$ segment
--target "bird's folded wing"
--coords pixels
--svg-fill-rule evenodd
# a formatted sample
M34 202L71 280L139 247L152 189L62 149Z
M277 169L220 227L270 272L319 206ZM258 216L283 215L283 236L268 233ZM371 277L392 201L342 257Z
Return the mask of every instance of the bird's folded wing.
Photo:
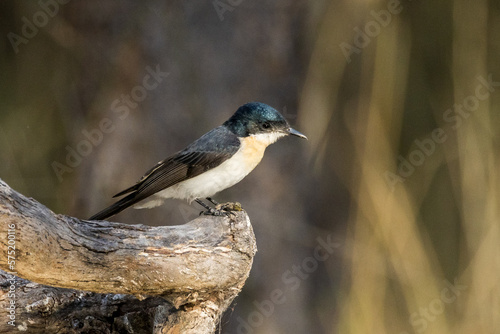
M183 150L160 162L146 173L136 184L120 192L113 197L128 195L112 205L91 217L90 219L105 219L146 198L160 191L178 183L196 176L219 165L231 157L240 148L240 142L237 136L232 133L224 127L218 127L206 134Z
M112 197L121 196L128 193L135 192L143 199L159 191L169 187L175 184L196 176L219 165L233 155L240 148L240 142L237 136L221 125L207 133L194 142L185 149L162 161L145 173L143 177L134 185L120 192Z
M161 162L142 177L140 181L135 185L135 189L130 190L135 191L140 198L145 198L153 194L185 180L189 179L217 166L233 155L226 152L180 152L180 153Z

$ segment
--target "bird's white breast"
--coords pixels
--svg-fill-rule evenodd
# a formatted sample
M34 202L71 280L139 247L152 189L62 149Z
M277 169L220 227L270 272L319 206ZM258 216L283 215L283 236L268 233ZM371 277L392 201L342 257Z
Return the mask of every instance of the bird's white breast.
M248 136L240 139L241 145L239 149L233 156L216 167L195 177L181 182L157 193L143 203L135 206L135 208L150 208L162 204L163 200L169 198L187 199L189 202L197 198L203 198L212 196L221 191L232 186L240 181L254 169L260 162L264 154L266 147L285 135L284 133L269 133Z

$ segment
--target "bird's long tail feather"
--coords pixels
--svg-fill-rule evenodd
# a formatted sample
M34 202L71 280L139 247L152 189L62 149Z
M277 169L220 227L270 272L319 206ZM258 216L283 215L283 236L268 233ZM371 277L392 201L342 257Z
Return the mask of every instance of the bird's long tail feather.
M103 220L116 214L136 203L144 198L138 196L135 192L125 197L108 207L89 218L89 220Z

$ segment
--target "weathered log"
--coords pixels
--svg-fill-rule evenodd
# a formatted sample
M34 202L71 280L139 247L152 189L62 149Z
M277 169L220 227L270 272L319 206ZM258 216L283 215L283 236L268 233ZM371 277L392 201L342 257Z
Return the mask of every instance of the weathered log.
M229 217L202 216L184 225L155 227L142 225L132 225L103 221L88 221L62 215L57 215L39 203L16 192L0 179L0 269L6 271L0 274L0 303L0 332L10 332L14 328L9 322L9 305L15 305L15 326L20 330L35 333L73 333L98 331L104 333L213 333L222 314L242 288L251 268L253 257L256 251L255 239L248 215L242 210ZM17 278L5 272L13 272Z

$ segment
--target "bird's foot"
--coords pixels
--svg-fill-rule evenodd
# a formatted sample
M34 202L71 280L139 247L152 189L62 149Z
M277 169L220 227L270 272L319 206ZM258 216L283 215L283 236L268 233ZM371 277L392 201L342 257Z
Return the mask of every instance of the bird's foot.
M243 209L240 203L238 202L227 202L225 203L217 204L215 208L216 210L229 212L234 211L243 211Z
M195 200L207 210L200 212L200 214L218 216L234 216L234 213L232 211L243 211L241 204L238 202L229 202L220 204L210 198L206 199L215 205L215 208L210 207L198 199Z
M211 208L204 212L203 213L203 214L208 215L221 216L225 216L229 217L234 215L233 211L241 211L243 210L241 204L238 202L233 203L231 202L226 202L228 203L217 204L215 208Z
M221 216L225 216L229 217L233 213L222 210L219 210L215 208L211 208L209 209L201 212L200 215L202 214L204 215Z

